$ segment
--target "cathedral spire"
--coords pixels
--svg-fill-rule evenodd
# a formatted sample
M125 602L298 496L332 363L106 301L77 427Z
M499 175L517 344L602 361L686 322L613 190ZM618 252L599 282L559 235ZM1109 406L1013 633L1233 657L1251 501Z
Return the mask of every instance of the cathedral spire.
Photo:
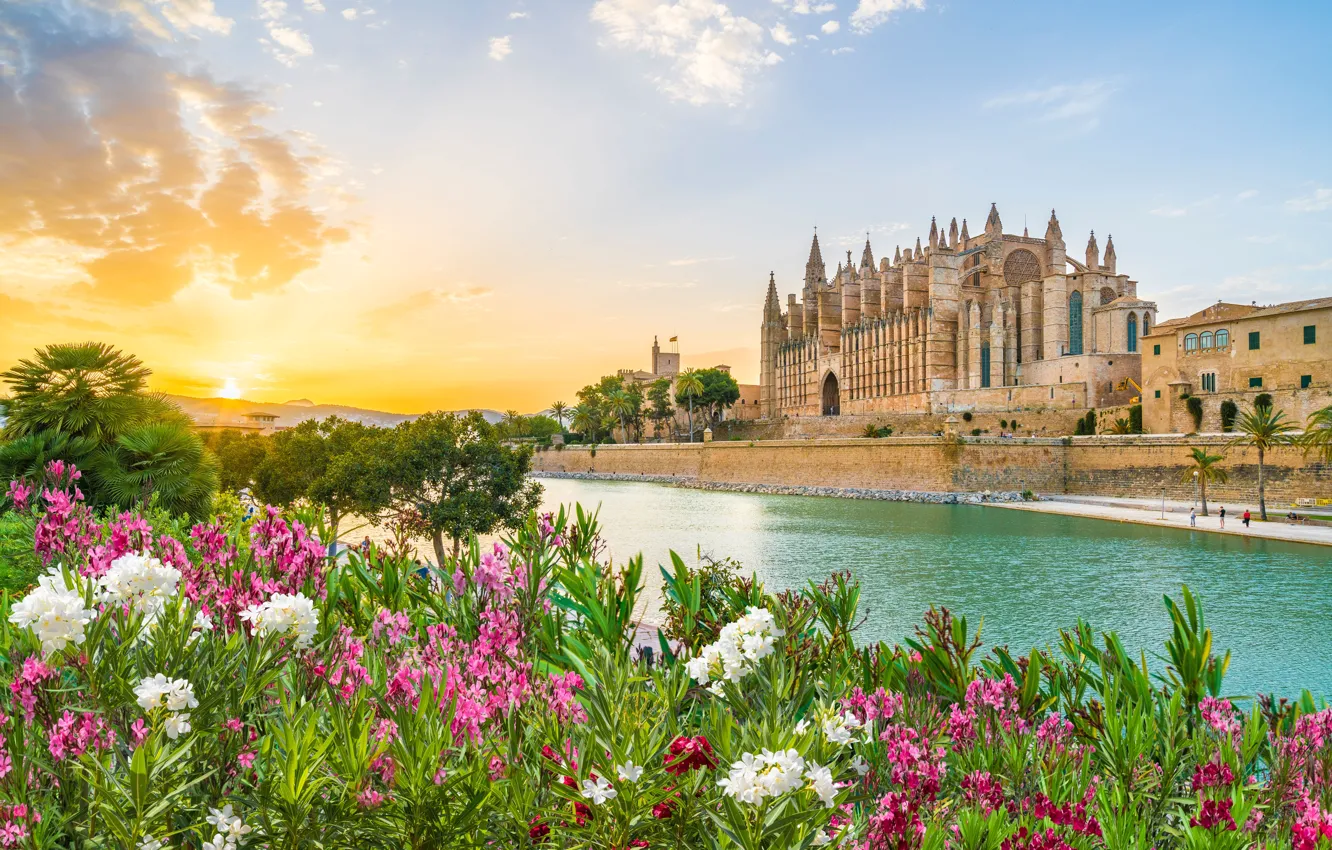
M897 266L901 264L902 260L902 255L900 245L895 246L895 253L893 261L893 265Z
M781 308L779 295L775 283L775 273L770 271L770 279L765 301L764 314L765 321L775 321L780 320ZM654 347L656 344L654 337Z
M1099 266L1099 249L1094 235L1094 231L1091 231L1086 250L1086 264L1089 269L1096 270Z
M920 259L923 254L920 237L918 235L916 242L915 248L914 259Z
M992 202L992 205L987 218L985 230L986 234L992 236L998 236L1002 235L1002 225L996 204Z
M1046 243L1057 243L1062 246L1063 242L1062 234L1058 220L1054 209L1052 209L1045 236Z
M1107 235L1107 242L1103 259L1103 268L1110 274L1116 274L1116 256L1112 236Z
M867 238L862 254L861 267L873 270L874 264L871 246L868 233Z
M959 243L959 234L958 225L956 217L953 217L949 227L949 235L948 240L950 245L956 250L960 248Z
M822 257L816 229L815 229L805 273L805 286L808 290L824 283L826 279L826 267Z
M936 220L933 216L931 220L931 225L929 233L929 247L932 249L938 247L939 241L939 234Z
M960 237L961 241L964 243L970 239L966 219L964 218L962 222Z

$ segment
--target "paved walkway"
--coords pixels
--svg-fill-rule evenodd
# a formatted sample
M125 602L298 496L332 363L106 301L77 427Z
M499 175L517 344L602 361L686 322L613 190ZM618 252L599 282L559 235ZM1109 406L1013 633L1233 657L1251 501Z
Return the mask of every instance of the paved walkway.
M1042 512L1177 528L1190 531L1264 538L1328 546L1332 546L1332 527L1311 526L1288 524L1283 518L1289 507L1269 507L1269 523L1257 521L1257 507L1227 504L1226 528L1221 530L1216 512L1219 506L1209 503L1210 517L1197 516L1197 527L1189 527L1189 503L1166 501L1164 515L1161 500L1098 497L1052 496L1036 502L986 503L986 507ZM1253 522L1247 530L1239 518L1246 507L1253 512Z

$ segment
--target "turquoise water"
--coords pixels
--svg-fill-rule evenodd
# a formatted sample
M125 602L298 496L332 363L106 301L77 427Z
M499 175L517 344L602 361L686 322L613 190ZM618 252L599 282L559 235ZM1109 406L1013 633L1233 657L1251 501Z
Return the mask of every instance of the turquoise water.
M1160 652L1170 629L1161 598L1185 585L1201 596L1217 649L1234 651L1226 688L1231 694L1274 693L1295 697L1303 687L1332 698L1332 550L1320 547L1001 509L699 491L645 483L542 479L547 506L576 502L600 508L603 534L616 561L642 551L649 570L649 596L659 599L660 579L654 565L667 562L671 548L692 564L698 552L734 558L759 575L771 590L799 586L846 567L862 578L863 639L902 642L932 603L965 615L973 626L984 616L982 637L987 647L1007 644L1017 651L1057 641L1057 630L1084 618L1098 631L1117 630L1130 651Z

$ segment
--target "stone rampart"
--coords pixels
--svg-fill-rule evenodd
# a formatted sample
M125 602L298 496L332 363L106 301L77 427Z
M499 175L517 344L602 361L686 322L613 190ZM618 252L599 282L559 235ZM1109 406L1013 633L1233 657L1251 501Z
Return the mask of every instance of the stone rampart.
M823 487L936 492L1019 491L1029 489L1039 493L1150 497L1160 495L1163 487L1171 498L1189 498L1194 492L1192 480L1183 480L1190 446L1203 446L1226 456L1227 483L1208 486L1209 501L1256 501L1256 450L1228 446L1225 438L1164 436L1064 438L916 437L740 441L686 444L575 446L538 452L533 468L541 472L610 474L618 477L792 487ZM1269 451L1265 464L1269 504L1286 504L1298 498L1332 498L1332 465L1314 462L1294 447Z

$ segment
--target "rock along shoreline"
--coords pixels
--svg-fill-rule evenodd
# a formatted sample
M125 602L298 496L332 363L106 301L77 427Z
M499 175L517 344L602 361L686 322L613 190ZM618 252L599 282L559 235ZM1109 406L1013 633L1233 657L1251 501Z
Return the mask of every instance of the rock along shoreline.
M1021 493L1013 491L991 492L940 492L781 485L703 481L692 478L657 475L638 475L617 473L534 471L529 474L534 478L567 479L657 483L691 489L771 495L815 496L850 499L937 504L974 504L1024 501Z

